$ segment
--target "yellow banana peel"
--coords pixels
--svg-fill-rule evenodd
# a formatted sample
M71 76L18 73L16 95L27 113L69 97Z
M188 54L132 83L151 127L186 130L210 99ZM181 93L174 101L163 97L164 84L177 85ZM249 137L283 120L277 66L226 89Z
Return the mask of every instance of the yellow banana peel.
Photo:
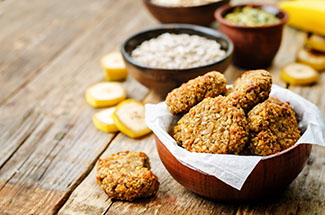
M289 14L289 19L288 24L294 27L307 31L322 35L325 35L325 0L299 0L295 1L287 1L281 2L277 5L283 10Z

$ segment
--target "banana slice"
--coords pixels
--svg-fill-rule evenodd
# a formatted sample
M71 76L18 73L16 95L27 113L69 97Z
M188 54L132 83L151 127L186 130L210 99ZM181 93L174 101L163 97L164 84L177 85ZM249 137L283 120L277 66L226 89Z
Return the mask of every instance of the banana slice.
M123 58L120 52L116 51L115 51L103 56L100 61L101 63L102 68L104 69L106 73L106 77L107 81L120 81L125 80L128 74Z
M314 34L310 36L306 42L306 45L310 48L316 50L316 51L325 52L325 37L323 36L321 36Z
M126 91L122 85L122 84L115 82L102 82L94 85L88 88L86 92L86 101L91 105L96 108L103 107L107 107L115 105L122 101L126 98Z
M145 121L145 109L144 105L140 102L133 99L129 99L120 103L116 108L116 109L113 114L112 117L118 129L122 132L128 136L132 138L137 138L145 135L151 132L151 130L146 126Z
M117 132L118 130L112 118L112 115L116 108L114 107L112 107L101 111L94 114L92 118L94 124L96 128L103 131L108 133Z
M282 68L281 73L281 78L286 82L293 85L299 85L310 84L318 81L318 73L311 67L310 66L298 63L292 63Z
M297 57L297 61L310 66L317 70L321 70L325 69L325 54L316 54L307 49L301 49L298 53Z

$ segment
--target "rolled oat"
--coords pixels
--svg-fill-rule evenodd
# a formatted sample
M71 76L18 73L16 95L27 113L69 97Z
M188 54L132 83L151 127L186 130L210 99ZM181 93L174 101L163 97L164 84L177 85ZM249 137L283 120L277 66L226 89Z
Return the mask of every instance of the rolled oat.
M144 65L155 68L170 69L185 69L203 66L217 61L221 59L225 56L225 51L221 49L221 45L217 41L196 35L164 33L157 37L143 42L137 47L132 51L131 55L134 60Z

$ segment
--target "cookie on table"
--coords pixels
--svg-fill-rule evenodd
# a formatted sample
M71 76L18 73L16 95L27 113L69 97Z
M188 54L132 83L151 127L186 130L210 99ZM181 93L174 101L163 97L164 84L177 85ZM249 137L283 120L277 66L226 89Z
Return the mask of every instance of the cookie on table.
M195 106L197 104L205 98L210 97L215 97L222 94L226 93L226 80L223 74L215 71L212 71L189 81L181 85L180 87L173 90L168 94L165 101L169 110L173 114L178 114L185 113L189 111L191 107Z
M248 139L248 128L247 121L244 110L240 107L234 105L232 99L224 96L219 96L215 98L206 98L201 102L195 106L179 120L173 131L173 137L179 145L191 152L211 153L230 154L239 154L245 146Z
M159 188L159 182L157 177L150 170L150 162L148 157L145 153L141 152L127 151L126 151L108 155L106 158L98 160L97 174L96 176L97 182L101 187L112 199L121 200L132 201L137 198L146 198L152 196L156 194Z
M272 78L270 73L265 70L252 70L246 72L239 78L234 82L233 87L233 91L227 96L233 99L243 108L246 113L257 104L266 100L269 96L271 90L272 82Z
M248 114L248 119L250 134L249 147L252 154L264 156L273 154L281 151L286 149L290 147L296 143L300 137L300 132L298 129L298 125L295 113L289 104L285 102L281 102L278 98L271 97L264 102L255 106Z

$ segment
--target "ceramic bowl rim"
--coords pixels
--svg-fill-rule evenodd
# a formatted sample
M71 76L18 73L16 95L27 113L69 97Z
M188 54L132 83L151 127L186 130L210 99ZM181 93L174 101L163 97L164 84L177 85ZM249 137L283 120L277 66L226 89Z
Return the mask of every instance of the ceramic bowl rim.
M215 11L214 15L217 21L226 26L234 28L245 29L263 29L276 27L281 26L287 23L289 16L286 12L282 10L278 7L274 5L268 4L264 4L253 3L249 4L245 4L231 5L229 4L222 6ZM248 26L235 24L229 21L224 18L224 14L228 12L228 11L237 7L243 7L245 6L249 6L261 8L266 7L275 9L279 12L276 13L280 13L284 16L280 19L280 22L268 25L256 26Z
M121 52L125 60L131 64L143 70L156 70L168 72L183 72L207 68L220 63L227 60L232 55L234 48L233 44L229 37L217 30L210 28L196 25L188 24L173 23L171 24L162 24L155 27L148 28L137 32L131 35L124 40L121 46ZM194 32L199 32L205 35L209 35L223 40L227 43L228 47L225 56L218 60L212 63L197 67L193 67L184 69L168 69L152 67L147 66L137 62L128 54L125 47L128 42L133 39L139 36L158 30L167 30L170 29L183 29L190 30ZM204 36L199 35L203 38Z
M199 9L203 7L213 6L214 5L218 5L222 3L222 2L226 2L226 0L221 0L217 1L204 4L200 5L190 6L175 6L177 7L172 6L168 6L156 4L152 3L152 0L142 0L144 1L148 4L152 6L157 7L164 9L175 9L173 10L182 9L186 9L184 8L193 9Z

